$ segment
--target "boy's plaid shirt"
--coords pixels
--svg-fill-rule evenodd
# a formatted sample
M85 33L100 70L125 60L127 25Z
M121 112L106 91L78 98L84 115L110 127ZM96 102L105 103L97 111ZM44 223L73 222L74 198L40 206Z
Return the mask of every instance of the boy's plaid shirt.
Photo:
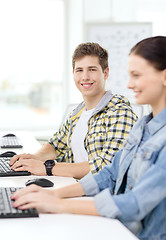
M97 172L103 168L107 164L111 163L113 158L115 154L122 146L123 142L129 133L133 125L136 121L137 117L133 111L128 100L124 97L120 95L114 95L110 92L106 92L107 100L103 102L106 105L102 106L102 98L100 101L100 106L95 108L93 116L89 119L88 124L88 131L85 138L84 143L85 148L88 154L88 158L90 169L93 174ZM73 131L84 108L83 104L80 104L70 115L69 117L59 130L60 131L56 132L49 142L54 148L56 152L57 156L57 161L64 161L70 163L74 163L73 154L71 148L71 138Z

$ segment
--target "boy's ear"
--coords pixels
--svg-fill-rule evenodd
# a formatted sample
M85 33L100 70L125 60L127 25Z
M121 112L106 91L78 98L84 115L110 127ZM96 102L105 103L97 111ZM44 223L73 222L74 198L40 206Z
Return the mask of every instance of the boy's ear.
M109 74L109 67L107 67L104 71L104 79L106 80L108 78Z

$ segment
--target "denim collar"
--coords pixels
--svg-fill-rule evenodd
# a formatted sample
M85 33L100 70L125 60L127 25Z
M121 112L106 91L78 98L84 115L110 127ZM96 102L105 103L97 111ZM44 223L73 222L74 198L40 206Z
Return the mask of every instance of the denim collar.
M151 112L148 116L147 116L145 120L147 124L147 128L148 128L150 134L152 135L156 133L158 131L164 126L166 125L166 108L164 109L158 114L153 118L153 116Z

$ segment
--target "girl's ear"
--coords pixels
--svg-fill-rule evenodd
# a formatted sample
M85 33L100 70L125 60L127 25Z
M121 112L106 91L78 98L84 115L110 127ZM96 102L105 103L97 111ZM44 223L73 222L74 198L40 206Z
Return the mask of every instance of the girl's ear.
M163 70L164 81L163 82L164 86L166 86L166 69Z

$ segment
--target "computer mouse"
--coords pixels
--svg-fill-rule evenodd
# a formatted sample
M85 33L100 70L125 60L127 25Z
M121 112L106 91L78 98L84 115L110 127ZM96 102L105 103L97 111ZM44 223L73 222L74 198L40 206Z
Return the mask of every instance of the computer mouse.
M32 184L35 184L42 187L53 187L54 183L51 181L47 179L43 178L34 178L36 179L31 179L26 182L25 185L28 186Z
M16 135L11 133L7 134L2 137L16 137Z
M5 152L0 154L0 157L14 157L12 156L16 155L16 153L12 151L7 151Z

